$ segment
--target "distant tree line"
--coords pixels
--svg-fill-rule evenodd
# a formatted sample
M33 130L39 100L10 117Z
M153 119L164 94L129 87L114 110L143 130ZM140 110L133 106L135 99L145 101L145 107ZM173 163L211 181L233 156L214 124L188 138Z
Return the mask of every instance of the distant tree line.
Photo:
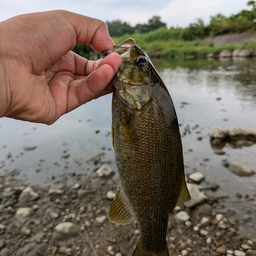
M143 33L145 33L153 31L160 28L167 28L167 24L161 21L161 17L159 16L154 16L150 19L149 19L147 23L143 24L136 24L135 26L131 26L129 23L121 21L121 20L108 21L106 22L108 26L109 32L112 37L118 37L122 36L126 34Z
M161 21L161 16L154 16L148 20L148 22L144 24L137 24L134 26L132 26L127 22L119 20L109 21L106 22L108 26L110 35L113 37L118 38L126 36L127 37L131 36L135 34L147 34L155 36L154 31L159 31L157 34L158 39L163 38L172 37L172 39L188 41L191 41L228 33L239 33L247 31L256 31L256 1L248 1L246 5L250 7L250 10L243 10L239 12L228 17L219 13L219 14L210 17L210 21L208 25L204 24L203 20L199 18L194 21L196 22L190 23L187 28L173 27L167 28L167 24ZM74 51L81 55L92 58L96 56L88 45L76 45Z

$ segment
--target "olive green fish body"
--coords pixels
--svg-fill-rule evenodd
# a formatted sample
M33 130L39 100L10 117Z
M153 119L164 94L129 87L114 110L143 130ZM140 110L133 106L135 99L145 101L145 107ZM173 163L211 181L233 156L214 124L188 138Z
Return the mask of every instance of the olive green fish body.
M166 240L168 216L177 204L188 200L189 196L185 182L181 141L176 113L169 93L147 55L130 39L123 43L119 49L116 45L116 51L120 53L123 59L123 63L114 80L115 89L112 102L112 133L115 156L121 182L121 187L110 207L109 214L110 220L124 224L130 223L134 214L137 219L140 231L139 240L133 255L138 256L169 255Z

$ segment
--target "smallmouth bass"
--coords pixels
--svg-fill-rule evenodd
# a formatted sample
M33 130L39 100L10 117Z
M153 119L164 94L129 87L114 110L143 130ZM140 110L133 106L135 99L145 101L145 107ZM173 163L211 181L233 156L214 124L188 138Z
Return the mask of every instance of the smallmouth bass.
M115 197L110 206L108 216L111 221L122 224L129 224L136 216L140 232L137 244L132 256L169 256L166 237L169 213L173 211L174 207L190 199L185 180L182 146L177 118L173 102L167 89L147 54L137 45L133 39L129 39L102 53L102 57L111 52L116 52L122 56L122 63L113 80L114 90L112 101L112 141L121 184Z

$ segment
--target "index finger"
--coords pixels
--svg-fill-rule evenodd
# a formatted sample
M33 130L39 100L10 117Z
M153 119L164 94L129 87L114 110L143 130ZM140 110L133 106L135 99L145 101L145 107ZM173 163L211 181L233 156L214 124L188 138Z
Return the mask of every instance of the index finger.
M77 38L77 43L89 44L95 51L100 52L111 48L115 44L109 34L107 24L104 22L98 19L93 18L70 12L63 11L66 12L65 16L72 25L75 31Z

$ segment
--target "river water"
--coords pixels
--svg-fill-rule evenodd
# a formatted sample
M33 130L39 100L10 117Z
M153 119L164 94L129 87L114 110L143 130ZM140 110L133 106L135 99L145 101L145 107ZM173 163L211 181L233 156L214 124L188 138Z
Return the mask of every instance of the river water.
M228 207L236 210L239 217L249 213L255 221L256 215L256 205L248 203L248 198L255 201L256 191L256 175L249 177L239 177L229 171L222 165L222 161L226 159L231 162L239 162L255 170L256 145L249 147L233 148L227 144L224 148L225 155L216 155L210 146L208 134L211 126L218 125L226 129L232 126L248 128L256 130L256 59L248 59L218 60L214 59L199 59L195 60L181 60L157 61L155 64L172 97L179 120L184 152L185 170L187 174L197 171L203 172L206 184L216 183L221 187L217 192L228 196ZM110 137L111 115L111 94L93 101L62 117L54 124L50 126L19 121L6 118L0 118L0 175L15 169L19 171L19 177L25 178L29 184L46 185L63 178L72 183L72 175L83 172L93 171L100 165L106 163L116 171ZM244 226L244 232L256 236L255 228L250 222ZM239 193L245 200L236 200ZM97 155L100 155L98 163Z

